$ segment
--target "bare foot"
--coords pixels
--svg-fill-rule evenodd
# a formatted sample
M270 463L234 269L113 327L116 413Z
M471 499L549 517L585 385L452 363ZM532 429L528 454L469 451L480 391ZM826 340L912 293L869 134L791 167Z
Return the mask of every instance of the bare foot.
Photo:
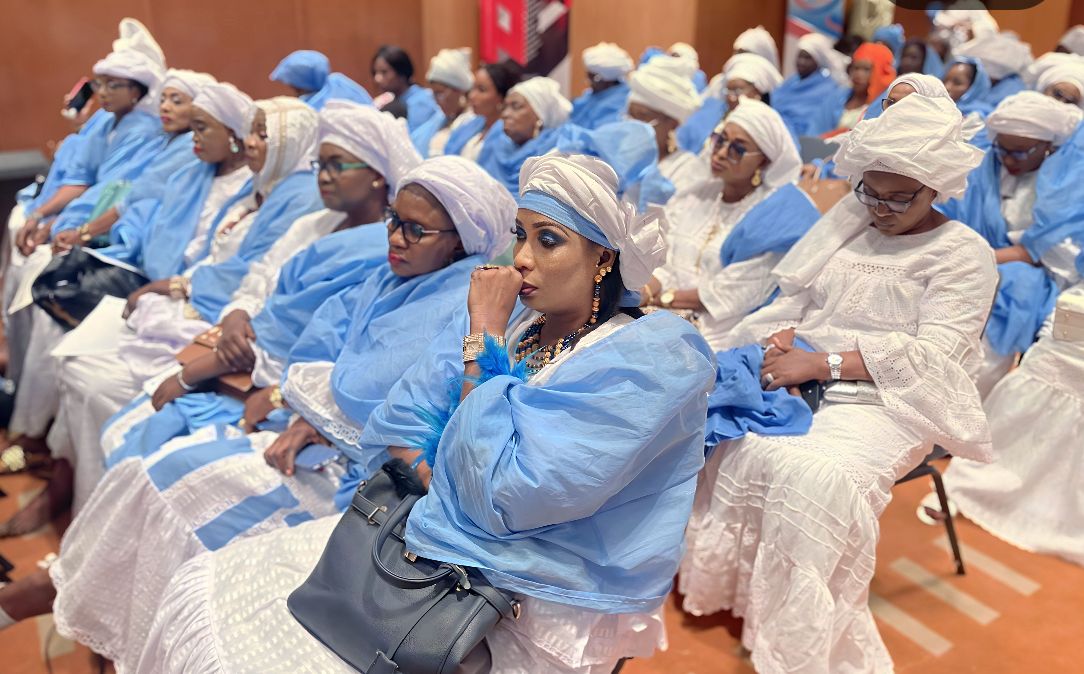
M54 464L53 473L45 489L32 499L28 504L0 526L0 538L5 538L25 535L38 530L70 507L73 493L73 471L70 464L64 460L57 460Z
M0 606L15 622L51 612L53 601L56 595L56 590L49 575L47 570L42 569L20 579L0 589Z

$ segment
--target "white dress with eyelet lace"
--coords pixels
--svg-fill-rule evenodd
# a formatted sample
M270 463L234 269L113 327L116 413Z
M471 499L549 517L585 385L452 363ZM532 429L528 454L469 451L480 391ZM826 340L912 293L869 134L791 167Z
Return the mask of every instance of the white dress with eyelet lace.
M990 434L972 378L981 356L980 338L998 281L992 251L977 234L954 220L932 231L912 236L887 236L867 227L838 249L804 292L785 296L741 322L728 337L728 347L762 341L787 326L820 352L860 351L884 405L827 403L816 414L807 435L770 437L753 434L716 446L702 474L687 535L688 549L678 578L686 611L699 615L727 609L744 618L743 644L752 651L753 664L761 674L791 673L886 672L894 668L868 609L868 588L874 569L879 517L890 500L893 482L918 464L934 441L961 455L988 461Z

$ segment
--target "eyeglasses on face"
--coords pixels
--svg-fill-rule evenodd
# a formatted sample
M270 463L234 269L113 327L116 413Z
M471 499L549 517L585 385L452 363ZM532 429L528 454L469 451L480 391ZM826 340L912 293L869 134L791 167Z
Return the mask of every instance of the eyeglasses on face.
M332 159L327 161L315 160L311 162L311 167L314 173L318 174L321 172L326 171L331 178L338 178L343 171L362 169L371 167L365 162L342 162L337 159Z
M91 89L96 92L104 88L109 91L116 91L131 87L132 83L125 80L114 80L108 81L97 79L90 81Z
M426 229L419 223L403 220L395 210L388 207L385 211L389 236L398 229L402 229L404 239L411 244L415 244L420 242L424 236L429 235L451 234L456 232L456 229L446 230L434 230Z
M1017 162L1022 162L1027 160L1041 148L1042 144L1035 145L1025 150L1010 150L1004 147L999 143L995 143L995 148L999 156L1002 160L1010 158Z
M906 201L882 199L866 192L864 188L864 181L860 181L854 190L855 195L860 203L869 208L875 209L882 204L890 211L897 214L901 214L906 212L923 188L921 187L915 192Z
M744 142L740 140L728 140L722 133L716 132L711 134L712 152L713 154L725 148L727 159L735 163L739 162L747 155L758 155L763 154L762 152L751 150L745 146Z

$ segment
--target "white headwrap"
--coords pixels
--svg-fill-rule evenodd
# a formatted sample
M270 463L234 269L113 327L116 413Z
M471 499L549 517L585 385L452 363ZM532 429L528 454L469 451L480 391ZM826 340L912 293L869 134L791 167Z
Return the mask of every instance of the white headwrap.
M112 51L116 52L127 51L139 51L163 70L166 70L166 62L163 51L146 26L134 18L127 17L120 20L118 28L119 38L113 41Z
M158 97L165 74L162 68L140 51L130 50L112 52L93 66L93 74L119 78L123 78L136 81L147 87L148 93L139 100L136 108L155 114L159 104Z
M1080 108L1068 105L1035 91L1023 91L1004 99L986 119L986 124L992 139L1001 134L1019 136L1044 141L1050 141L1056 146L1062 145L1074 132L1084 116Z
M914 88L916 94L932 98L951 98L942 80L934 76L920 73L909 73L898 76L888 87L885 92L890 94L894 87L900 84L907 84Z
M998 33L999 27L996 21L988 11L981 7L974 9L957 9L943 10L937 13L933 20L934 25L940 28L952 29L958 26L969 26L974 39Z
M807 52L814 60L820 68L826 68L830 71L832 78L838 82L845 83L850 81L847 72L847 68L850 58L835 49L833 41L822 33L810 32L800 37L797 43L798 50Z
M1024 81L1029 88L1041 91L1038 85L1039 79L1049 70L1063 65L1084 64L1084 57L1072 54L1053 52L1047 52L1031 63L1021 74Z
M422 159L411 142L405 120L396 118L389 113L382 112L371 106L344 100L333 99L326 104L319 116L319 142L338 146L362 160L385 179L391 196L397 192L404 175L419 165Z
M1084 108L1084 59L1079 63L1068 63L1047 69L1038 79L1036 90L1043 93L1051 86L1060 83L1067 83L1075 86L1082 97L1077 104Z
M737 51L753 53L761 56L771 63L778 72L780 64L777 45L769 32L762 25L745 30L734 40L733 49Z
M664 67L657 66L653 60L634 71L629 77L630 94L628 99L629 103L637 103L663 114L679 122L683 122L700 107L701 101L695 88L690 80Z
M664 69L680 77L687 79L691 82L694 75L698 69L698 65L693 61L682 57L663 54L659 54L650 58L647 65Z
M569 207L600 230L611 248L620 252L619 268L625 288L634 293L650 280L652 273L665 262L667 247L664 235L665 217L660 208L652 207L642 216L637 216L635 207L619 199L616 194L619 179L613 169L601 159L584 155L568 155L552 153L527 159L522 166L520 174L520 196L532 191L541 192Z
M769 93L783 82L783 78L778 69L766 59L756 54L748 53L744 53L733 56L728 62L728 67L723 71L728 82L735 79L740 79L750 83L762 94Z
M426 77L428 81L440 83L464 92L468 91L473 87L474 79L471 63L471 48L460 48L458 49L442 49L431 59L429 69Z
M437 198L451 217L466 252L471 255L477 254L489 260L504 252L511 244L518 205L504 186L492 177L475 162L456 155L447 155L432 158L422 162L402 178L400 188L415 183L425 188Z
M627 52L614 43L606 42L601 42L583 51L583 62L586 70L598 76L607 81L617 81L624 80L625 76L633 69L633 61Z
M524 97L541 122L544 128L552 128L562 125L568 118L572 107L571 102L561 94L560 85L554 80L548 77L536 76L521 82L511 88L508 93L517 93Z
M162 84L162 89L173 88L185 94L194 99L205 86L216 83L216 78L206 73L180 69L169 69Z
M996 33L972 39L953 50L953 56L969 56L979 59L990 76L994 80L1000 80L1013 74L1023 72L1033 61L1030 44L1022 42L1014 33Z
M1059 41L1059 45L1064 47L1074 54L1084 56L1084 25L1076 25L1069 29L1062 37Z
M317 156L318 115L315 111L295 97L281 96L272 99L259 101L254 105L265 112L267 135L267 153L263 167L254 179L254 190L266 197L285 178L299 171L311 171L311 163Z
M250 133L252 118L255 110L253 100L230 83L224 82L218 82L204 85L193 100L193 105L205 111L232 131L237 138L242 140Z
M699 56L697 50L691 45L685 42L676 42L670 46L666 53L689 61L695 64L697 69L699 68Z
M745 130L770 162L763 176L763 181L768 187L773 188L796 181L800 173L802 162L796 146L786 124L778 113L768 105L754 99L741 98L736 108L729 113L723 125L734 124Z

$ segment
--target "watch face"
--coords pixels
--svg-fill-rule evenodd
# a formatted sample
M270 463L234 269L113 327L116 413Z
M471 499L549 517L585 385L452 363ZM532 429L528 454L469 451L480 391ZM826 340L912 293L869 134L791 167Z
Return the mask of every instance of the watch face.
M837 366L842 365L843 359L841 355L832 353L827 358L828 364L832 366Z

